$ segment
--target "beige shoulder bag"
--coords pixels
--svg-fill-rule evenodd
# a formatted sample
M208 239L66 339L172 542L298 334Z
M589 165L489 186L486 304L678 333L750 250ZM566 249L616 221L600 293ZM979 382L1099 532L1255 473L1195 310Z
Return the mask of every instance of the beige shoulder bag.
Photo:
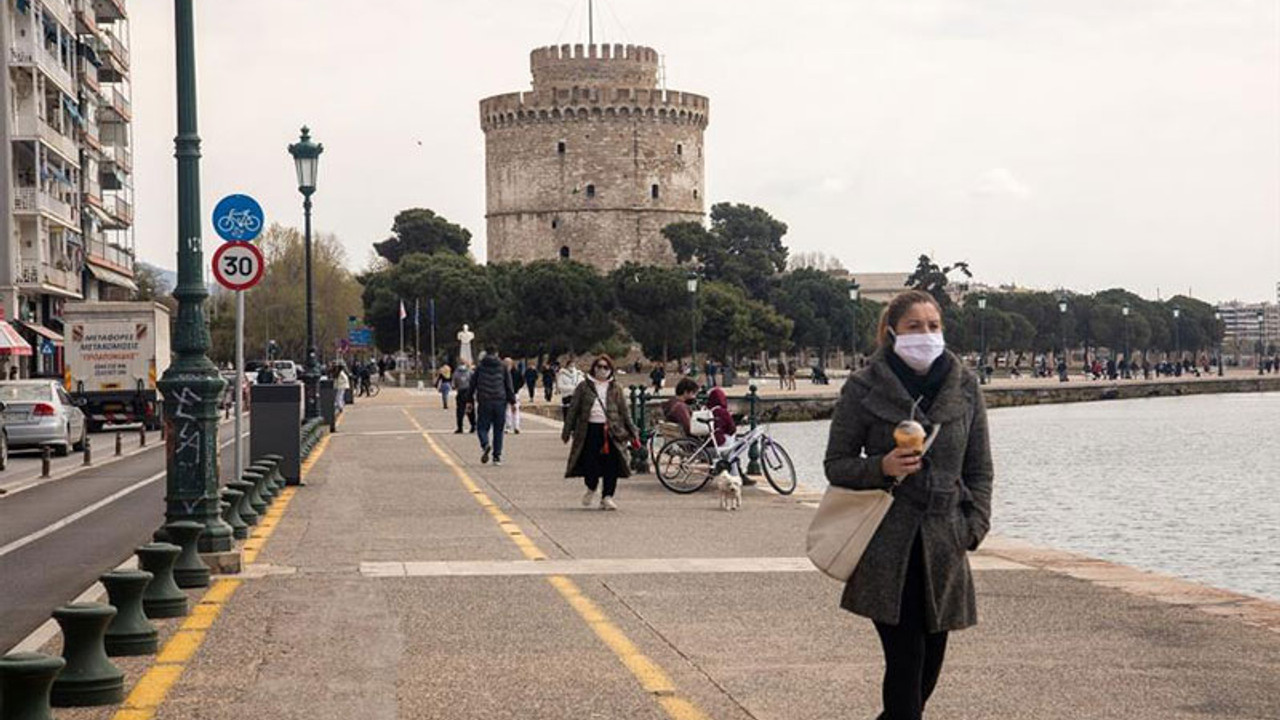
M828 486L807 532L807 555L816 568L833 579L848 582L875 533L894 501L891 490L854 490L837 486ZM924 446L926 454L937 434L941 425L935 425ZM897 478L894 484L895 488L904 478Z

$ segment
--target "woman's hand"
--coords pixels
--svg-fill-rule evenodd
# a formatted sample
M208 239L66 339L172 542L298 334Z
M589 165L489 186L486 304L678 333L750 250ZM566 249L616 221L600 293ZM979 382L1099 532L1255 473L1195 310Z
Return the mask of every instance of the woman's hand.
M902 478L919 471L922 467L922 455L914 451L901 448L896 448L884 456L881 463L882 471L886 477Z

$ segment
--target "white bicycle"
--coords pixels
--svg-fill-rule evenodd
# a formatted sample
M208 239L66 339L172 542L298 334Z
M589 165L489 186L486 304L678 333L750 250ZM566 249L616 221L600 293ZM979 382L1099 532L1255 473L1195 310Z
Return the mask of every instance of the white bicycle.
M228 233L233 233L242 235L255 232L261 229L261 221L247 209L245 210L231 210L225 215L218 219L217 226L220 231Z
M676 493L687 494L699 491L721 470L728 469L741 476L746 476L743 470L743 459L749 459L751 447L758 444L760 467L767 482L780 494L788 495L796 490L797 477L793 462L784 448L769 434L767 424L761 424L755 429L734 438L722 446L716 443L714 427L707 427L710 433L704 438L686 437L670 440L661 447L654 460L655 472L663 486ZM775 419L780 409L776 407L764 416L767 422ZM713 426L714 420L703 418L695 421Z

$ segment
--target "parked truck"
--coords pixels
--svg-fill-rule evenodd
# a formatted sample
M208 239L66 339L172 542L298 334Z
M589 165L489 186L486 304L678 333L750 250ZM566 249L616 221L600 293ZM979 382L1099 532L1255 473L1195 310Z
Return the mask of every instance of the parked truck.
M64 314L66 353L65 387L83 410L91 431L98 431L106 423L142 423L149 429L158 429L162 423L161 398L156 383L170 364L170 316L166 306L152 302L90 302L65 305Z

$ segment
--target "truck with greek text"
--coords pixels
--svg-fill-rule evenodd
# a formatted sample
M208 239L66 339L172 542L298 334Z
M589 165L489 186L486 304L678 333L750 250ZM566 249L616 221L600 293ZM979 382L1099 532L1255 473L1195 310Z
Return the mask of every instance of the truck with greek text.
M142 423L149 429L158 429L162 423L161 398L156 382L170 365L170 313L163 304L147 302L92 302L68 304L64 310L66 360L65 387L86 414L90 431L99 431L105 424Z

